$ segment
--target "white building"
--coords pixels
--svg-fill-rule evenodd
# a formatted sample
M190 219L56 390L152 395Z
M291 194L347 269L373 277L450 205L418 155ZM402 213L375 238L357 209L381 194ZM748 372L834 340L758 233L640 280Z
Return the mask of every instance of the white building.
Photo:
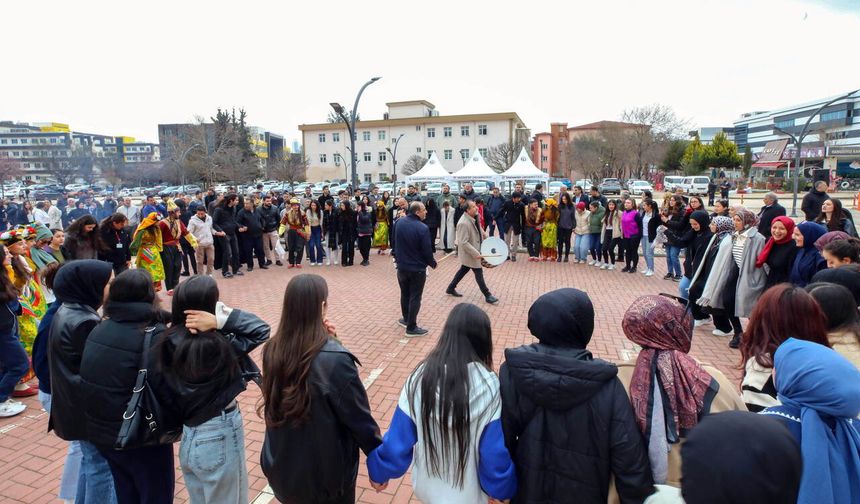
M409 158L417 154L427 159L434 151L447 171L453 172L461 168L476 149L486 156L488 148L504 143L513 142L515 138L527 140L529 133L520 117L514 112L440 116L433 103L423 100L387 103L388 111L381 120L361 120L356 123L357 172L360 182L373 182L390 178L394 169L391 151L395 152L395 142L400 138L396 151L398 179L402 179L402 167ZM350 144L346 124L342 123L304 124L299 126L302 136L303 151L308 160L308 181L350 179L348 165Z
M860 118L857 113L860 108L860 92L850 98L838 100L824 108L812 119L801 149L801 163L805 166L817 166L838 171L843 176L851 163L860 160ZM746 113L734 123L734 138L741 153L748 145L756 160L769 142L788 139L788 135L784 134L780 129L793 135L798 135L811 114L824 104L836 97L824 97L810 102L789 106L771 111L761 111ZM777 170L785 168L788 161L794 161L795 149L790 139L781 156L775 161L769 161L767 168Z

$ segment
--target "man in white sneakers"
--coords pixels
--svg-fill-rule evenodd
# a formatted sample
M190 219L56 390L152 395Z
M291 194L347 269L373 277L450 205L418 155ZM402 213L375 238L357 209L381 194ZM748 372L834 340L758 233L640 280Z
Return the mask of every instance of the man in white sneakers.
M195 252L195 255L199 273L211 276L215 269L214 262L214 239L213 235L215 231L213 227L212 218L207 214L205 206L199 205L195 214L189 219L188 230L196 239L198 246Z

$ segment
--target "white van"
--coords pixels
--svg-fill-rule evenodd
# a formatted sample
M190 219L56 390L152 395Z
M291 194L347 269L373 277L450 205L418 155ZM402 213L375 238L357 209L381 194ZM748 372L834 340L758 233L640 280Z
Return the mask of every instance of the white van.
M703 176L695 176L693 177L686 177L680 185L683 188L684 192L690 195L700 195L705 196L708 192L708 186L710 182L709 177Z
M675 176L666 176L664 179L664 190L667 192L673 192L677 186L679 186L683 181L685 177Z

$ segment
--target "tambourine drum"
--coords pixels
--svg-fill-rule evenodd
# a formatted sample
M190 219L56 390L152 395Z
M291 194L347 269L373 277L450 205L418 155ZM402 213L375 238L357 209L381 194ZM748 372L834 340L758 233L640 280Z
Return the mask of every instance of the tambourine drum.
M487 268L492 268L503 264L508 257L509 251L505 242L499 238L495 237L491 237L484 240L481 245L482 265Z

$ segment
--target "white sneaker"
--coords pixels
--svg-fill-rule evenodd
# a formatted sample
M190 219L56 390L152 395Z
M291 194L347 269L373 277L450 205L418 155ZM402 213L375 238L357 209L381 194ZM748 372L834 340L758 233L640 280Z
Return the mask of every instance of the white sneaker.
M654 275L654 272L651 270L646 270L645 275L646 277L650 277Z
M616 269L614 264L610 264L607 269L610 270L614 270Z
M326 260L326 265L329 266L331 265L331 260L329 259Z
M605 263L602 263L600 267L598 267L602 270L607 270L609 267L609 265Z
M593 260L590 260L588 261L588 265L591 265L595 264L595 260L591 259Z
M338 265L339 264L337 260L334 260L333 263L334 265Z
M694 321L694 327L699 327L703 325L707 324L710 322L710 318L707 319L697 320Z
M23 412L26 408L24 404L17 401L13 401L11 398L0 404L0 418L11 417L19 414Z
M593 265L596 267L601 268L603 265L604 264L600 261L595 261Z
M734 334L730 332L724 332L718 329L714 329L712 332L713 335L716 336L722 337L731 336Z

